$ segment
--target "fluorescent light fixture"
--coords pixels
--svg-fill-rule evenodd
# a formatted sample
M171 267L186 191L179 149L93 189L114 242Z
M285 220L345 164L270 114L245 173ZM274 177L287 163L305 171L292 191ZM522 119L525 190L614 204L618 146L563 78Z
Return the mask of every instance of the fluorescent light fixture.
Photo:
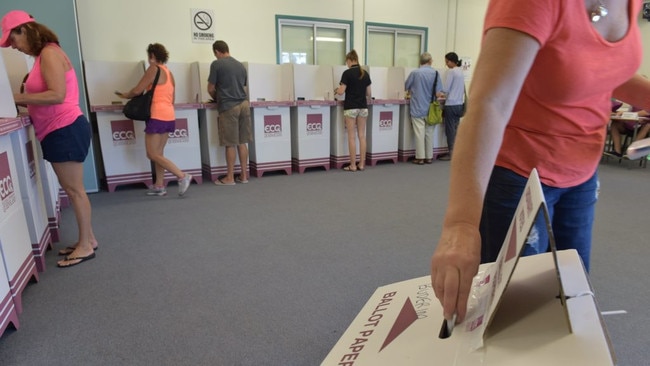
M319 42L333 42L340 43L344 42L344 40L340 38L328 37L316 37L316 41ZM310 37L310 41L313 41L313 37Z

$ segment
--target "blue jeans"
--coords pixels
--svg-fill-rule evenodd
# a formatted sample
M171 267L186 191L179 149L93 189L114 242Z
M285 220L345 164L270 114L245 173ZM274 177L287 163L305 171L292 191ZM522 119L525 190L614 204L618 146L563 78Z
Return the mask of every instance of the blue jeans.
M577 250L587 271L589 270L589 265L592 236L592 230L599 187L597 172L590 179L578 186L566 188L556 188L541 184L548 209L556 244L557 250L572 249ZM482 241L481 263L495 262L505 237L528 179L502 167L495 167L493 171L487 188L480 226ZM540 209L534 226L529 235L523 251L523 255L532 255L549 251L549 239L543 214Z

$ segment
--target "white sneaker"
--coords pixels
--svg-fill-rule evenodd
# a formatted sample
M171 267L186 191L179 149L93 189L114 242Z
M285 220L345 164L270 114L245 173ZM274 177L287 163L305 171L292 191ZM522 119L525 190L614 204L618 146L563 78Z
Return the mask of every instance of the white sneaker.
M184 177L178 180L178 194L179 196L183 196L189 187L191 183L192 178L192 174L186 173Z

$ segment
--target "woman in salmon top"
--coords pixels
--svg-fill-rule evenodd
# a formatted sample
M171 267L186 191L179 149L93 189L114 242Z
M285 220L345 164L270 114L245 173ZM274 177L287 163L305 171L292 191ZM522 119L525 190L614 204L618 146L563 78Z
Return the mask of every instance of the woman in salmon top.
M117 93L120 97L129 99L141 94L146 90L150 90L157 74L160 69L159 79L154 91L151 109L151 118L146 122L145 133L145 141L147 157L154 163L156 175L154 185L147 190L147 195L158 196L163 196L167 194L164 182L164 170L169 171L178 178L178 195L183 196L191 183L192 175L182 171L171 161L164 156L163 152L170 133L175 132L175 121L174 102L175 82L172 74L165 65L170 55L163 45L155 43L148 46L147 51L149 66L141 79L135 87L126 93Z
M2 35L0 47L11 47L35 58L33 67L24 83L24 93L13 94L17 105L26 105L37 137L40 142L44 159L51 163L60 184L70 199L75 215L79 232L78 242L62 250L58 253L67 256L57 263L59 267L71 267L94 258L97 241L94 236L91 224L91 205L86 193L83 181L83 163L87 155L90 144L91 134L89 123L79 107L79 94L76 73L69 59L59 45L58 37L47 27L36 22L32 16L22 10L14 10L7 13L1 20Z
M483 38L469 93L468 111L459 127L452 159L448 204L439 240L431 262L431 275L434 291L443 306L445 319L452 319L455 312L459 323L464 319L473 278L480 263L494 262L497 258L532 168L538 172L549 213L553 233L558 250L575 249L589 271L593 226L599 190L597 167L602 156L612 97L644 109L650 109L650 82L637 74L642 58L641 36L638 21L642 0L555 0L542 2L533 0L490 0L485 18ZM543 218L539 217L522 250L525 256L549 251L549 238Z

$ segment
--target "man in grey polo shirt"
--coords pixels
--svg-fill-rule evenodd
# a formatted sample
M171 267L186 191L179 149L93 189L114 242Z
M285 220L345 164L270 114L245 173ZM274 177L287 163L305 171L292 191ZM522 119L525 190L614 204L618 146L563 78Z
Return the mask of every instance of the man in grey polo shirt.
M225 146L227 166L227 175L219 178L213 183L217 185L235 185L235 182L242 183L248 183L248 148L246 144L252 141L250 107L247 97L247 72L242 63L230 56L228 44L220 39L213 43L213 51L217 60L212 62L208 79L208 92L216 102L219 114L218 121L219 142L221 146ZM241 166L240 176L234 177L234 167L237 153L238 153Z

